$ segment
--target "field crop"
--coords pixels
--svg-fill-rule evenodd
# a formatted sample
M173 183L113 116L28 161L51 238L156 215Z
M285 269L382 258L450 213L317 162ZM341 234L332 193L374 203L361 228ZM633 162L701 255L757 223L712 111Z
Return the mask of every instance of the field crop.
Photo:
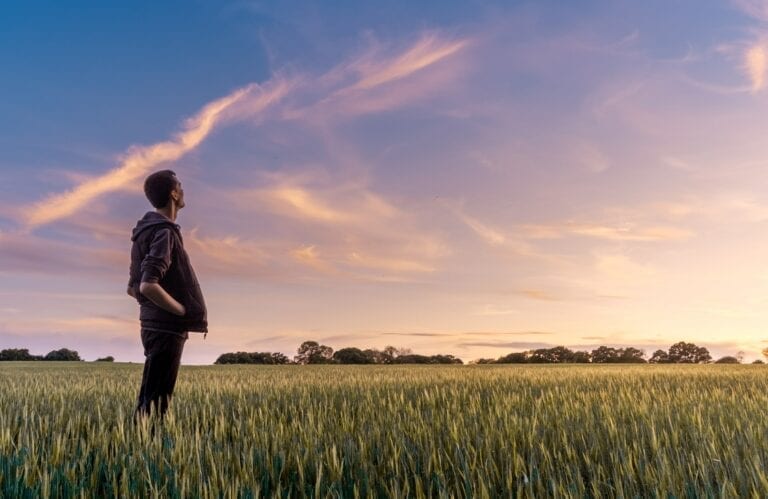
M321 366L182 366L170 417L152 433L149 423L134 428L130 418L141 374L141 365L76 363L0 363L0 497L273 497L743 497L768 495L768 367L747 365L621 365Z

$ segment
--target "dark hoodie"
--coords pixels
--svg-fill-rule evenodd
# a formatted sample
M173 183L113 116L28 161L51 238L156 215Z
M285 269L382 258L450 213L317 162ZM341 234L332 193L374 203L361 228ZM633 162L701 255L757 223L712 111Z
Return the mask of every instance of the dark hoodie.
M140 306L140 319L142 327L175 331L207 332L207 311L199 284L184 247L179 225L158 212L147 212L133 230L129 287L133 288L134 294ZM177 301L184 305L187 313L183 316L177 316L159 307L139 292L140 282L156 282Z

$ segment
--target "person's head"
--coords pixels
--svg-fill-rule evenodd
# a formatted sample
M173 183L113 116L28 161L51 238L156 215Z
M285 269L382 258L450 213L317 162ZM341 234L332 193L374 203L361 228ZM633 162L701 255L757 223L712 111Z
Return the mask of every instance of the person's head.
M151 174L146 179L144 183L144 191L147 198L155 209L165 208L171 203L175 203L177 209L185 207L184 196L184 192L178 179L174 171L168 170L162 170Z

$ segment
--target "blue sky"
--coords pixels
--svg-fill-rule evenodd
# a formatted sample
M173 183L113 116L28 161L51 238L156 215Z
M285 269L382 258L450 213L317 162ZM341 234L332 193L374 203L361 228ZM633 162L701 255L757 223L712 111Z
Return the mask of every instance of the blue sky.
M22 2L0 6L0 93L0 276L0 347L28 347L38 353L65 346L80 350L87 359L110 354L121 360L141 360L136 307L124 293L131 227L149 207L140 190L144 176L159 168L173 168L183 180L189 203L178 218L209 303L212 334L189 341L184 360L204 364L226 350L281 351L292 356L300 342L312 338L336 348L402 346L421 353L451 353L467 360L552 344L589 349L601 344L639 346L649 353L681 339L706 345L718 356L744 351L754 359L764 347L768 274L766 263L765 97L768 69L768 3L749 0L727 2L406 2L164 2L115 7L95 2Z

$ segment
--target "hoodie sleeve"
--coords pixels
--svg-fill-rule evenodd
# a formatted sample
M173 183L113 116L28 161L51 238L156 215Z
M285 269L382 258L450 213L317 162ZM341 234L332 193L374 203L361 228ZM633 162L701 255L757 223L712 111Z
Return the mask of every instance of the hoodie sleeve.
M150 245L147 253L141 264L141 271L142 273L141 282L156 283L162 279L171 264L171 259L173 240L173 236L170 228L164 228L156 231Z

